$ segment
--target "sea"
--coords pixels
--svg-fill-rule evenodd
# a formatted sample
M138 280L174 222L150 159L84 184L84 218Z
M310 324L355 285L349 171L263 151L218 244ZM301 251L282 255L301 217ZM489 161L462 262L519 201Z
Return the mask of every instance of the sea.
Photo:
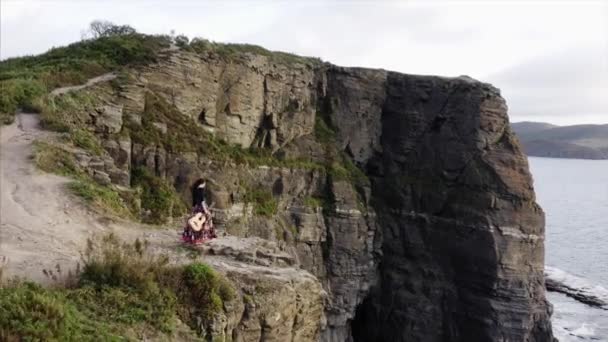
M529 157L530 169L534 178L534 185L538 202L546 213L546 255L545 260L547 276L558 279L573 289L608 301L608 160L587 160ZM603 309L586 305L560 293L548 292L547 297L554 309L552 320L554 335L562 342L597 341L608 342L608 307Z

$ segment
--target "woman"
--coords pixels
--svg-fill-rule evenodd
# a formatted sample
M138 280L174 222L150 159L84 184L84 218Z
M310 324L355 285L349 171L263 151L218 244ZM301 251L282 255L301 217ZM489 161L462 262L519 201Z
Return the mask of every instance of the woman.
M192 213L187 220L183 235L183 241L197 244L216 237L213 225L211 212L206 203L206 184L205 180L201 178L194 183L191 189L192 193Z
M206 181L205 180L201 178L196 181L193 185L191 189L192 193L192 199L193 205L192 203L193 211L198 206L202 206L205 201L206 197L206 193L205 189L206 185Z

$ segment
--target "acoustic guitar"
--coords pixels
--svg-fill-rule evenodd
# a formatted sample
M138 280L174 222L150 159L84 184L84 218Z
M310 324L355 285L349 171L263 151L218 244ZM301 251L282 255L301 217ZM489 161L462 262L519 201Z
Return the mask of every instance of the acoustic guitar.
M201 231L206 221L206 217L203 213L199 212L200 213L197 213L187 221L189 226L193 231L197 232Z

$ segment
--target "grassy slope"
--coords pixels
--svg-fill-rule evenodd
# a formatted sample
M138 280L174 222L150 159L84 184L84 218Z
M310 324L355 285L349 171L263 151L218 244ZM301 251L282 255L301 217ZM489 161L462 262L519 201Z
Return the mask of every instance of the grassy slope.
M96 247L91 242L83 257L84 268L76 274L68 276L61 285L54 288L43 288L32 283L10 282L0 285L0 341L98 341L139 340L143 337L157 336L166 341L176 331L178 319L191 328L190 335L202 334L198 320L209 321L215 313L223 310L223 302L235 299L237 294L230 282L205 264L195 263L180 267L168 267L166 256L154 256L146 250L146 244L136 240L133 244L123 244L110 234ZM62 277L60 268L45 273L54 279Z
M157 53L163 48L169 46L170 40L163 36L153 36L137 34L132 35L104 37L97 39L78 42L65 47L55 48L41 55L7 59L0 63L0 117L3 123L12 123L14 112L19 108L35 111L42 111L42 98L55 88L64 86L82 84L88 79L127 65L142 64L149 63L155 60Z

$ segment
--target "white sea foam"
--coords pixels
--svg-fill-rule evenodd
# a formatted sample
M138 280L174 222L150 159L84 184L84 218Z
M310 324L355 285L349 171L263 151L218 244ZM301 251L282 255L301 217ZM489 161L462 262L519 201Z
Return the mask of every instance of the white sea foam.
M548 290L563 293L583 303L608 310L608 289L600 285L594 284L586 279L569 273L563 270L549 266L545 266L545 276Z
M576 336L584 337L593 336L595 335L595 331L594 327L589 324L583 323L582 326L572 331L572 334Z

